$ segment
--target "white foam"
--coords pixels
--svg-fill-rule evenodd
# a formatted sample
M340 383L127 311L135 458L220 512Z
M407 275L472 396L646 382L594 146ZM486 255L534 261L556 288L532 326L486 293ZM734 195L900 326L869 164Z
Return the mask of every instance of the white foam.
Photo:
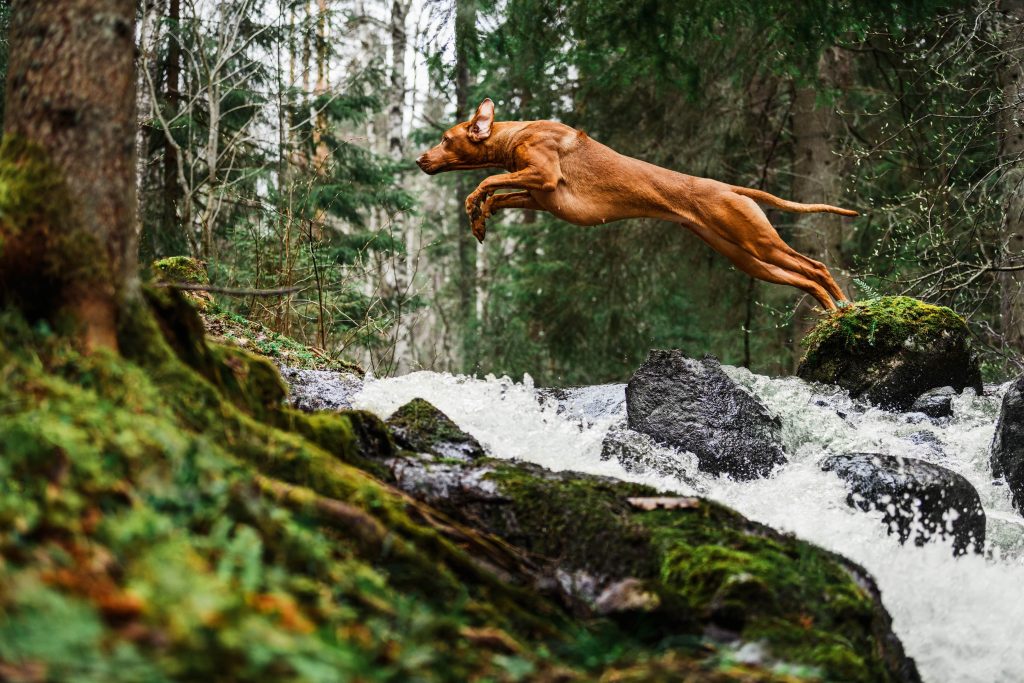
M954 400L954 416L937 424L920 416L893 414L856 404L840 392L813 388L796 378L772 379L729 367L727 373L754 393L783 420L783 440L791 462L770 479L741 483L701 475L701 493L731 506L751 518L834 550L865 566L875 576L894 621L894 628L927 681L989 683L1021 680L1024 657L1018 634L1024 630L1024 519L1011 507L1006 487L993 484L988 464L988 453L1000 396L977 397L969 392ZM693 489L680 481L650 473L628 473L616 462L599 459L605 433L623 420L623 408L608 410L622 397L622 384L588 389L587 401L563 404L561 415L552 399L540 399L528 375L522 383L490 376L483 380L423 371L395 378L368 381L353 403L384 417L412 398L421 397L434 404L480 441L493 456L531 461L556 470L574 470L646 483L668 490L692 493ZM945 466L963 475L977 488L988 516L988 555L953 558L950 547L935 542L924 547L900 546L879 522L880 514L856 511L845 505L846 490L836 476L820 471L816 464L823 454L865 451L914 457ZM606 407L588 415L589 404ZM595 392L606 398L595 401Z

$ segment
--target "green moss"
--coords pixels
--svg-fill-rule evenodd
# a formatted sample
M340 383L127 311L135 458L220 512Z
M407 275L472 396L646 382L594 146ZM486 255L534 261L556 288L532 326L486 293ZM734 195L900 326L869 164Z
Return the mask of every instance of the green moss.
M513 574L521 556L497 539L473 531L396 491L345 460L386 455L389 442L379 420L361 412L306 417L278 407L274 391L252 376L270 367L248 356L186 339L195 321L164 319L171 311L190 312L162 292L153 300L164 307L155 317L140 303L124 317L119 340L126 358L102 352L84 357L64 338L9 313L0 316L0 451L0 658L7 672L45 672L49 680L502 681L527 680L592 680L606 669L640 667L659 658L609 622L580 622L526 587L527 577ZM238 383L233 386L216 372L227 365ZM697 656L679 655L698 671ZM248 370L229 368L238 359Z
M699 635L710 624L736 633L742 640L763 642L771 657L824 675L827 680L862 681L888 681L879 640L886 626L877 622L874 601L839 558L808 543L776 533L716 503L704 501L689 509L642 511L628 504L627 497L658 495L648 487L600 479L548 473L535 468L503 462L489 462L495 471L488 476L511 503L492 515L475 507L469 515L487 520L486 526L511 541L567 569L583 570L595 576L634 577L644 580L646 588L658 596L657 606L638 619L628 618L626 624L636 638L656 641L667 633Z
M213 365L217 371L216 382L226 397L254 417L264 419L280 409L287 394L287 389L276 368L269 360L235 347L212 344L209 346Z
M504 538L483 534L391 488L371 474L395 449L379 419L361 411L308 416L284 408L274 368L264 359L195 339L196 313L178 294L161 289L123 315L119 340L125 358L102 352L84 357L64 338L9 312L0 318L0 549L0 658L7 672L45 671L51 680L499 681L546 680L676 680L685 675L697 680L793 680L784 674L741 665L701 647L703 625L731 609L741 609L742 637L764 640L776 656L813 678L814 666L837 680L884 680L865 634L865 596L827 553L760 528L723 507L704 502L697 510L639 512L624 499L654 493L646 486L554 473L501 461L482 461L509 502L496 506ZM577 619L529 588L533 577L521 567L554 559L612 575L642 577L658 594L658 609L633 619Z
M860 586L835 556L798 539L776 535L722 506L705 500L697 509L681 511L652 511L642 515L661 551L660 576L668 588L678 593L695 613L740 633L745 640L761 640L768 644L774 657L819 668L829 680L866 681L886 680L871 626L874 614L871 596Z
M949 308L925 303L909 296L883 297L856 302L828 313L801 342L807 347L802 363L812 365L822 362L828 357L839 354L876 356L890 353L912 337L923 344L949 331L967 334L967 326L965 320Z
M213 307L202 311L204 324L208 334L217 341L239 347L267 357L281 364L296 368L345 372L363 375L365 371L356 364L346 360L332 357L324 351L312 348L284 335L279 334L259 323Z
M621 576L651 576L655 574L656 560L650 551L650 534L648 529L631 518L627 496L657 495L651 487L595 478L580 478L572 474L547 476L546 472L537 468L495 460L490 463L495 471L486 476L497 483L503 495L514 501L515 521L503 534L509 541L541 556L554 559L570 567L590 567L594 573Z
M382 461L394 454L394 445L386 428L376 416L363 411L346 411L338 413L323 412L310 414L286 408L278 419L281 427L300 434L305 438L345 462L368 472L385 482L391 480L391 474Z
M421 453L433 453L441 456L445 455L444 444L462 445L470 457L481 457L485 454L476 439L461 429L458 425L430 403L421 398L415 398L399 408L388 419L388 425L393 431L403 447Z
M0 145L0 291L6 301L15 303L33 315L51 314L66 304L69 297L68 286L73 283L76 287L107 286L110 282L105 251L96 238L78 227L65 184L60 174L49 162L44 151L26 140L6 135Z
M65 672L66 657L43 643L79 627L97 630L106 644L60 680L82 680L82 666L102 672L124 663L144 661L166 678L177 680L410 680L460 680L501 670L495 658L504 651L476 643L465 631L491 623L523 639L566 637L565 622L553 607L499 583L439 532L409 517L407 499L302 438L255 421L162 343L159 327L144 318L127 322L121 343L147 341L135 363L104 353L81 357L65 340L7 316L0 359L7 380L0 391L0 547L0 609L7 624L23 625L33 609L36 626L18 642L0 647L5 665ZM43 611L24 599L23 585L44 586L76 604L83 616L63 622L67 609ZM299 499L275 500L264 489L272 481L290 481ZM375 526L383 530L376 542L362 530ZM549 665L532 657L539 672Z
M201 284L209 284L209 279L205 264L197 259L185 256L174 256L152 262L152 267L155 278L163 282Z

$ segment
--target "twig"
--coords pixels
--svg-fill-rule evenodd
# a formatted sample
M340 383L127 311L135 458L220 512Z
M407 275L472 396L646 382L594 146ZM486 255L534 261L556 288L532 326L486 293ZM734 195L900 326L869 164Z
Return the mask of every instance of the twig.
M272 289L249 289L224 287L194 283L174 282L155 283L157 287L170 288L182 291L202 291L237 296L277 296L303 291L307 287L302 285Z

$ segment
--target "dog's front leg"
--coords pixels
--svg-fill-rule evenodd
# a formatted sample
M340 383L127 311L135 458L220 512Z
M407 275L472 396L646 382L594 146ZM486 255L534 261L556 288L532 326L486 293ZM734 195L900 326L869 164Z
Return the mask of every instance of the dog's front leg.
M542 163L531 165L520 171L487 177L466 199L465 208L470 220L473 235L482 243L486 233L486 213L481 206L481 202L499 189L506 189L554 191L557 187L561 177L557 154L543 154L543 150L537 150L537 155Z

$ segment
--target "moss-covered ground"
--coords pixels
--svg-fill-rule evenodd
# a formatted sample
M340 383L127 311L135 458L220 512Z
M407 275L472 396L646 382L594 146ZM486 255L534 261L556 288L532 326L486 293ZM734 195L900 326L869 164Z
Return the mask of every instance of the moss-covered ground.
M369 459L393 447L381 422L364 413L306 416L283 409L281 381L268 361L243 351L206 344L195 313L179 294L154 289L124 321L119 340L123 355L79 353L66 335L7 310L0 321L0 678L23 681L317 681L792 680L787 675L737 664L727 647L652 648L607 619L579 620L530 589L524 552L495 537L474 531L407 497L371 474Z

